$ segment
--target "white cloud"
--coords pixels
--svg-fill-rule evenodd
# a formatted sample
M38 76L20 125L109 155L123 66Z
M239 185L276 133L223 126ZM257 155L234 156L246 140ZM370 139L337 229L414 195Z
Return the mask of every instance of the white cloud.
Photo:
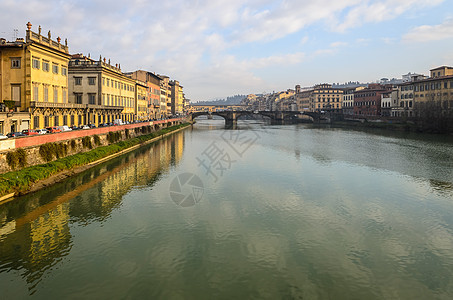
M411 30L403 36L402 40L405 42L426 42L440 40L449 39L453 38L453 19L448 19L441 24L435 25L425 25L417 27Z
M406 13L411 9L421 9L426 7L438 5L445 0L370 0L365 0L359 5L352 7L343 19L333 24L332 30L343 32L348 29L362 25L366 23L378 23L384 21L393 19L401 15Z

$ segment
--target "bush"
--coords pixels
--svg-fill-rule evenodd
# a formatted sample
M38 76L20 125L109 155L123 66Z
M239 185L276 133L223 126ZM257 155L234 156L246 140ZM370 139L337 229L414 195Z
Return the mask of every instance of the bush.
M114 132L109 132L107 135L107 140L108 140L110 144L112 144L118 141L122 138L122 135L120 131L116 131Z
M94 135L93 138L94 138L94 142L98 147L101 143L100 138L98 135Z
M6 158L7 162L11 169L15 169L18 167L22 168L25 167L26 163L26 152L24 149L20 148L15 151L8 152L6 156Z
M130 133L129 128L128 130L126 127L125 132L126 139L129 139L130 137Z
M47 143L40 146L39 151L40 156L47 162L53 160L54 154L55 152L53 143Z
M91 138L90 136L86 136L82 138L82 143L83 147L90 149L94 148L93 147L92 143Z
M67 155L68 149L68 144L64 143L48 143L41 145L39 149L40 156L47 162L51 161L55 158L65 157Z
M71 149L74 150L75 150L76 146L76 140L72 139L74 140L71 140L70 145L71 145Z

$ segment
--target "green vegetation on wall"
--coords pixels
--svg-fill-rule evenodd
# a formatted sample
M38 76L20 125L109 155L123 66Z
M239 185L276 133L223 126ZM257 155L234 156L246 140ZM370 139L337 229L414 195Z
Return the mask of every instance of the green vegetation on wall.
M18 167L23 168L26 164L26 152L24 149L20 148L15 151L14 151L7 153L6 158L7 162L11 169L15 169Z

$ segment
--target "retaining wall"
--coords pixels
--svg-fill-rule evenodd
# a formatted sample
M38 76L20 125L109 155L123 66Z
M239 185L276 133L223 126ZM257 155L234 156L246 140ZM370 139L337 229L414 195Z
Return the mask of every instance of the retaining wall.
M129 134L130 138L147 133L136 132L134 128L140 128L144 126L152 126L151 131L156 131L164 128L183 123L185 119L171 119L165 120L139 123L117 126L103 127L84 130L78 130L66 132L17 138L0 141L0 174L6 172L13 171L7 162L7 154L19 148L23 148L26 154L27 160L25 167L46 163L39 153L40 145L47 143L63 143L67 144L67 156L86 151L102 146L108 145L107 136L108 132L116 132L118 131L122 133L122 140L126 138L125 130L129 128ZM88 136L93 136L95 135L99 136L100 144L97 146L92 138L92 148L83 147L82 138Z

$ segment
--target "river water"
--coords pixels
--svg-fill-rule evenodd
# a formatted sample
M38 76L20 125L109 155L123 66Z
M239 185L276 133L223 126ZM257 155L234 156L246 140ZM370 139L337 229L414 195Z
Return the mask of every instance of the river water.
M268 125L252 121L240 121L236 130L225 130L221 120L200 120L197 124L162 141L141 148L46 189L14 200L0 206L0 299L32 298L43 299L73 298L82 299L140 298L183 299L453 299L453 142L452 137L356 130L305 125Z

